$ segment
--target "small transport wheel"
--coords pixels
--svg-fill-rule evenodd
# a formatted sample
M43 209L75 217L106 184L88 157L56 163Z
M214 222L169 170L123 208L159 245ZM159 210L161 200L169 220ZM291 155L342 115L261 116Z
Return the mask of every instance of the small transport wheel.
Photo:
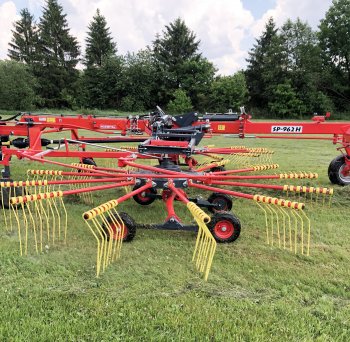
M123 242L129 242L133 240L136 234L136 224L134 220L133 220L131 216L124 212L121 212L118 217L118 215L108 216L107 220L110 225L113 232L112 239L116 239L121 233L120 225L124 222L124 227ZM108 228L103 223L102 227L105 232L107 236L107 239L109 242L110 238L110 232ZM118 222L118 224L115 223Z
M210 169L210 172L219 172L227 170L222 166L216 166L218 167L214 167Z
M82 163L86 165L90 165L97 166L96 162L91 158L83 158L82 161Z
M133 196L133 198L138 204L143 205L148 205L152 203L153 203L156 198L152 196L149 197L148 195L155 195L157 194L157 190L153 188L149 188L144 191ZM141 185L136 185L135 187L134 185L133 191L139 188L140 186Z
M213 213L225 211L226 212L230 211L232 208L232 201L231 197L225 194L214 192L209 196L208 201L212 204L214 204L218 206L216 207L209 207L208 210Z
M220 243L229 243L235 241L239 237L241 229L241 225L239 219L233 215L229 213L216 213L211 219L207 226L211 232L216 241Z
M329 179L333 184L337 184L342 186L349 185L350 185L350 174L348 175L343 175L343 171L346 166L345 160L345 156L344 155L340 155L331 161L331 162L328 169L328 175Z

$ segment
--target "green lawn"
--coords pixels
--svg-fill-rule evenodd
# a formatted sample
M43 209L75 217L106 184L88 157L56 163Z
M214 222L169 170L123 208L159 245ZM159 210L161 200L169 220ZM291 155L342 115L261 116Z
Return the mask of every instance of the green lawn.
M219 245L207 283L190 263L196 234L187 232L170 232L139 229L134 242L123 245L121 260L111 265L99 279L95 279L95 240L89 232L80 215L92 206L66 201L69 214L69 234L67 246L60 245L52 246L43 254L20 257L16 232L7 232L4 227L4 220L1 215L0 228L0 341L7 341L257 341L348 341L350 333L350 228L349 220L350 188L335 187L334 205L330 207L310 203L306 210L312 221L311 257L297 255L265 244L265 227L263 214L253 202L235 199L233 211L242 221L242 236L233 244ZM242 145L275 149L274 162L280 163L281 171L316 171L321 176L311 184L330 187L327 175L328 164L337 154L331 143L326 141L259 140L255 139L240 140L222 136L205 142L219 146ZM163 205L159 200L146 208L130 200L121 204L119 210L128 212L139 223L161 222L166 216ZM23 179L27 168L43 168L24 161L13 161L13 178ZM94 196L96 205L123 194L111 190ZM189 220L186 208L178 204L178 214ZM290 182L282 181L277 184L300 184L294 180Z

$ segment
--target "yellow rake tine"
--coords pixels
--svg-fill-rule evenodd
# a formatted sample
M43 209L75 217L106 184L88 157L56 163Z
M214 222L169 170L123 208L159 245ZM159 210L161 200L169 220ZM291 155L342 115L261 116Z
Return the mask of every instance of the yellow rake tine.
M290 215L288 213L287 209L282 207L281 209L283 210L288 219L288 223L289 239L291 245L291 238L292 240L291 233L291 222ZM284 250L286 247L286 241L287 231L284 238ZM290 250L292 250L291 248L290 246Z
M210 269L211 269L211 267L214 255L215 255L216 247L216 241L214 244L211 240L209 255L207 267L204 277L205 280L207 281Z
M199 271L202 272L204 271L206 257L206 253L208 245L208 240L206 236L204 234L203 241L203 247L201 255Z
M52 198L52 203L55 210L53 211L56 212L57 216L57 220L58 222L57 221L58 234L58 238L60 241L61 233L61 219L59 211L57 207L56 200L55 198Z
M198 270L204 274L204 279L207 280L216 248L216 242L214 238L208 228L205 222L210 222L210 217L201 210L196 204L192 202L188 202L187 207L195 219L197 223L198 227L198 232L194 251L192 261L195 261L196 267Z
M114 261L115 260L120 257L121 250L123 239L125 226L124 223L119 214L116 210L117 209L113 208L114 215L113 215L112 214L112 219L115 220L115 224L117 224L119 225L121 230L120 233L120 237L119 239L115 239L114 250L115 257ZM118 217L118 221L116 220L114 214L115 215Z
M273 226L274 222L274 217L273 212L269 204L266 204L266 207L270 214L271 221L270 219L271 227L271 241L270 239L271 243L271 246L275 245L274 244L274 230Z
M301 235L301 253L303 256L304 252L304 222L302 218L298 212L298 210L295 210L295 213L300 220L301 226L301 231L300 229Z
M297 253L297 241L298 225L298 220L296 215L295 210L292 210L291 212L294 218L294 251L296 255Z
M277 210L272 206L270 208L274 213L276 215L277 231L278 240L279 248L281 248L280 232L279 218Z
M333 191L329 197L329 201L328 206L330 208L332 204L333 196Z
M52 207L51 200L53 199L49 198L47 199L47 203L49 207L51 213L52 219L52 242L54 246L55 242L56 222L54 211Z
M5 220L5 226L7 231L9 231L9 227L8 225L6 212L5 208L4 199L4 188L5 188L3 184L3 183L2 181L0 185L1 197L1 202L3 214L3 216Z
M62 210L63 208L64 216L64 240L65 244L66 244L68 224L68 217L67 212L63 199L63 197L59 197L61 206Z
M90 221L85 220L85 222L89 228L95 238L97 242L97 246L96 261L96 276L99 277L100 271L100 242L99 238L92 227L91 226L89 222Z
M202 231L200 230L197 235L196 242L193 254L192 261L196 260L195 259L196 253L197 255L197 251L199 244L199 242L201 238Z
M266 239L268 245L269 243L269 235L268 222L268 218L267 218L268 216L266 211L263 207L259 202L254 202L261 208L259 209L263 210L265 217L266 234Z
M100 236L100 250L99 254L100 258L99 263L99 270L101 270L101 264L102 266L102 271L104 271L105 267L104 268L103 257L105 248L104 247L105 241L104 236L101 230L100 231L100 227L99 223L96 218L93 218L92 221L94 224L96 229Z
M112 228L112 230L110 236L110 240L113 241L114 239L113 247L112 245L111 261L112 261L116 260L117 256L117 247L117 242L119 242L118 236L119 232L120 229L121 231L121 226L117 219L116 219L115 215L118 215L119 218L119 216L118 214L114 209L111 215L109 216L111 220L115 227L116 231L115 236Z
M31 203L29 202L27 203L26 204L27 210L29 214L30 219L33 227L34 236L34 240L36 252L38 255L38 247L36 229L35 225L35 221L32 214L31 207Z
M44 190L45 192L49 192L50 190L49 191L50 187L50 186L47 182L46 185L47 183L46 187L44 184ZM46 181L48 180L48 175L45 174L43 177L43 180Z
M15 219L16 219L18 230L18 234L20 249L20 254L22 257L23 253L22 242L21 230L21 226L18 214L18 208L12 204L10 204L11 208L12 212L13 211Z
M25 212L25 210L23 202L21 204L22 214L23 212L23 217L25 225L25 247L24 254L27 255L28 245L28 222Z
M307 240L307 254L305 255L309 256L310 254L310 248L311 232L311 223L309 218L304 211L305 210L301 210L301 212L306 219L308 223L308 227Z
M120 226L121 228L121 234L124 234L124 226L118 222L118 218L122 222L121 218L115 209L110 211L118 205L118 201L112 200L101 205L83 214L83 218L98 241L97 262L97 278L101 271L101 264L103 272L113 260L120 256L120 252L122 236L120 233ZM116 232L115 241L113 244L114 234L111 224L116 225ZM92 228L88 221L92 220L95 229ZM107 212L109 216L107 217Z
M43 249L43 222L42 217L40 212L40 208L37 201L34 202L34 203L36 214L37 217L40 225L40 250L42 253Z
M286 214L282 207L278 207L277 209L279 209L282 214L283 220L283 247L285 250L286 238L286 223L285 216Z
M112 229L110 224L105 216L105 215L103 212L100 217L101 220L105 226L106 227L107 227L109 234L109 239L104 229L104 232L106 236L106 251L105 249L106 255L106 268L109 263L110 265L111 260L112 246L112 241L113 229ZM102 229L102 226L101 227Z
M95 218L94 221L97 227L99 232L100 232L101 238L103 242L102 247L101 245L102 250L101 255L103 260L102 261L103 270L104 272L107 266L106 258L107 254L107 242L106 244L107 239L107 235L105 231L101 225L97 218Z
M45 218L46 223L47 237L47 241L49 244L50 240L50 224L48 214L45 209L43 204L42 201L39 201L40 209L43 214Z

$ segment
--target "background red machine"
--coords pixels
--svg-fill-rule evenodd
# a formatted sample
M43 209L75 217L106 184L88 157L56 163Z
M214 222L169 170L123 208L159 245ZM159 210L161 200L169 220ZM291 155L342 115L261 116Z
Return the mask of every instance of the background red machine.
M201 115L194 113L183 115L172 116L165 113L158 107L156 111L145 115L131 115L126 117L86 115L62 115L21 113L11 118L0 121L1 157L0 164L5 165L1 177L10 178L10 162L12 155L21 158L23 149L32 155L40 156L44 155L57 158L68 157L83 159L120 157L121 148L114 156L113 151L87 151L85 146L96 144L130 142L143 142L161 127L165 134L156 138L166 139L166 129L178 130L179 135L192 126L201 126L203 134L231 134L241 138L252 136L259 138L331 140L334 144L339 145L338 150L342 153L331 161L328 170L329 179L333 184L350 185L350 123L325 121L331 116L328 112L325 116L314 116L310 122L296 121L257 122L251 120L251 116L241 109L241 114L233 113L220 114L218 113ZM63 133L65 138L47 139L49 133ZM68 147L73 144L78 144L79 150L73 150ZM86 137L87 131L93 132L93 136Z

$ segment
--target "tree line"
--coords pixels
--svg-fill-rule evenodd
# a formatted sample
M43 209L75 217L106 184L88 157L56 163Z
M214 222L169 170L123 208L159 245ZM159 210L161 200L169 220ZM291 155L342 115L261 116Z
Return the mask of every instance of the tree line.
M13 34L8 51L9 60L0 61L0 108L12 110L31 110L36 108L103 109L116 109L124 111L145 111L159 105L171 112L201 111L224 112L230 109L236 110L244 104L251 110L267 117L296 118L315 112L322 113L328 111L349 112L350 106L350 4L348 0L334 0L316 31L300 19L287 21L279 28L271 17L266 24L264 30L249 52L246 68L228 76L218 75L215 67L200 51L200 41L180 17L167 25L161 33L157 35L151 45L137 52L130 52L125 55L118 54L117 43L113 38L104 15L97 10L87 28L85 51L81 51L77 39L71 34L63 7L55 0L46 0L42 15L37 22L28 9L21 9L19 20L14 23Z

